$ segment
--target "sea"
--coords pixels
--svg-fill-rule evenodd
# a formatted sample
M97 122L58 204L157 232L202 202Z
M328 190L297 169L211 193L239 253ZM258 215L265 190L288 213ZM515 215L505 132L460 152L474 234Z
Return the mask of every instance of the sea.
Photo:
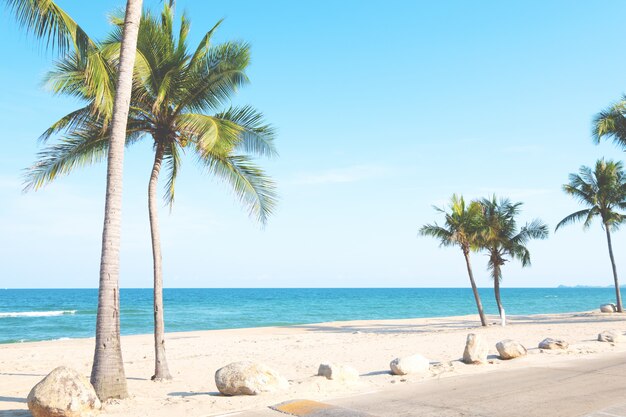
M275 288L257 289L169 289L164 290L166 332L294 325L335 321L416 318L476 314L475 302L470 288L360 288L342 289L338 288L282 289ZM0 289L0 343L9 343L91 337L95 334L97 289ZM507 315L520 315L587 311L599 308L600 304L614 302L614 288L502 288L502 298ZM153 328L152 289L121 289L121 331L124 335L152 333ZM487 314L498 314L491 288L481 288L480 293Z

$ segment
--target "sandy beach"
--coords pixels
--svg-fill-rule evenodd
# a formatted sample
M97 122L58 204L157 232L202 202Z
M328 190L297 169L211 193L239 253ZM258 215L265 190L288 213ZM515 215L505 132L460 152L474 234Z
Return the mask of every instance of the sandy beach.
M293 398L320 400L338 398L359 393L364 394L397 385L416 384L423 380L492 372L531 366L548 362L555 363L598 357L607 352L626 352L626 345L597 342L597 333L607 329L626 331L626 316L593 312L511 317L508 327L495 326L496 317L489 317L494 326L478 328L476 316L417 319L337 322L294 326L174 333L167 335L167 353L174 381L158 383L149 380L153 370L152 335L124 336L122 342L125 366L131 398L106 404L106 416L209 416L259 408ZM0 345L0 416L29 416L25 400L30 389L52 369L61 365L69 366L89 376L94 340L90 338ZM214 381L214 371L228 363L242 360L251 360L266 363L291 381L287 391L255 396L224 397L218 394ZM388 363L397 356L424 354L431 362L431 374L425 377L405 376L391 376ZM489 365L465 365L460 361L465 343L466 335L471 332L482 334L492 347ZM315 376L319 364L327 361L354 366L362 375L357 383L342 383ZM506 338L518 340L529 349L527 357L506 361L498 359L495 343ZM546 337L561 338L570 343L569 349L562 351L539 350L536 345Z

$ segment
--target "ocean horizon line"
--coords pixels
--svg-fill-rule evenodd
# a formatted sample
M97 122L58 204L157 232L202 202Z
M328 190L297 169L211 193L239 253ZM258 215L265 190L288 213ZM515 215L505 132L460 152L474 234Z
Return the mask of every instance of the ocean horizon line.
M472 289L468 286L379 286L357 287L293 287L267 286L269 287L164 287L164 290L191 290L195 289L228 290L322 290L326 289L333 290L386 289ZM614 288L614 285L588 285L584 284L570 285L559 284L555 286L510 286L500 287L504 289L552 289L556 288L560 289L593 288ZM0 287L0 290L98 290L98 287L34 287L30 288L16 287ZM152 287L120 287L121 290L133 289L134 290L152 290ZM478 286L477 288L483 290L492 290L493 286ZM619 286L626 289L626 284Z

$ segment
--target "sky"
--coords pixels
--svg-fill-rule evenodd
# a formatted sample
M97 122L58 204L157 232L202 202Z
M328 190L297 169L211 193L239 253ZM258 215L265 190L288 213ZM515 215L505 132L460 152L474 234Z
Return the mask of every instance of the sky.
M623 151L607 141L595 146L590 134L593 115L622 97L626 89L626 56L623 52L625 3L620 1L430 2L402 1L260 1L214 2L177 0L177 12L185 11L192 22L189 40L193 46L218 19L225 18L215 40L244 40L252 45L251 82L234 99L232 104L252 104L277 128L278 158L258 161L277 182L281 201L264 229L237 202L228 186L202 172L191 157L184 159L173 210L163 206L161 216L165 287L463 287L469 285L462 253L456 248L440 248L437 241L417 235L420 225L444 220L432 207L445 205L454 192L470 199L496 194L524 203L519 223L541 218L553 231L548 240L529 243L533 267L523 269L513 261L503 268L503 287L549 287L559 285L612 285L612 277L604 233L597 222L586 232L577 224L552 233L559 220L581 207L560 190L570 174L600 158L623 160ZM0 13L0 142L0 288L97 288L104 204L105 164L82 168L36 192L22 193L23 171L34 162L41 146L36 139L49 125L81 104L75 100L53 96L41 82L55 58L24 33L7 13ZM147 187L153 155L149 138L126 151L125 164L120 286L149 288L153 282L147 207ZM108 32L107 14L124 5L120 0L91 2L57 1L93 38L102 38ZM613 242L618 270L626 271L626 231L616 232ZM472 254L477 283L482 287L491 286L484 253ZM161 9L160 1L146 1L146 8Z

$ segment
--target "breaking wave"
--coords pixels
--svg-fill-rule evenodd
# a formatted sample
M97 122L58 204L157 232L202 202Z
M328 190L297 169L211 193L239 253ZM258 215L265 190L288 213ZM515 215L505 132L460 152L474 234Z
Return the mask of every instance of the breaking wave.
M67 315L71 315L75 314L77 310L64 310L60 311L43 311L21 312L0 312L0 318L5 318L26 317L46 317Z

